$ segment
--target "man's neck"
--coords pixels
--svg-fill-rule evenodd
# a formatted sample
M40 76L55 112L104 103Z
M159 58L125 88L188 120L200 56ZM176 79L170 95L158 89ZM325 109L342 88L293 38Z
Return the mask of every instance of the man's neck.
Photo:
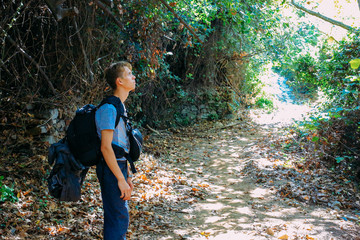
M122 102L124 103L127 98L129 94L129 92L122 90L124 89L119 88L115 90L113 94L114 96L119 97Z

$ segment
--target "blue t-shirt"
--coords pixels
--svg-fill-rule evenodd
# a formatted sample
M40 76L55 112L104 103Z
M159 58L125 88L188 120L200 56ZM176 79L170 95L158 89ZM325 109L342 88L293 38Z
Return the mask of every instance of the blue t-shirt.
M112 144L122 147L128 154L129 150L129 141L128 137L126 133L126 128L124 120L120 116L120 120L118 124L115 129L116 113L116 108L111 104L104 104L96 111L95 118L97 130L97 132L101 140L101 131L104 130L114 130ZM124 156L123 158L117 159L122 161L127 159Z

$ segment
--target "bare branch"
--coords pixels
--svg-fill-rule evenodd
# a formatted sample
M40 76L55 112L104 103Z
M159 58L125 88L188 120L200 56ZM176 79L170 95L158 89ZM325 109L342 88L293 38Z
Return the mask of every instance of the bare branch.
M85 65L87 70L89 74L90 80L90 82L93 82L94 78L94 75L90 65L89 60L86 53L84 46L77 23L75 19L75 17L73 21L74 23L75 28L80 44L81 48L84 58Z
M354 31L355 29L350 26L347 25L343 23L333 19L327 17L321 14L308 9L294 2L296 1L292 0L291 0L291 4L295 7L309 14L317 17L332 24L343 28L349 31ZM359 3L360 0L358 0Z
M56 95L56 91L47 75L45 73L41 68L39 64L29 55L25 52L25 50L20 47L11 37L7 35L6 37L13 46L26 58L33 64L35 65L38 70L43 76L47 82L54 95Z

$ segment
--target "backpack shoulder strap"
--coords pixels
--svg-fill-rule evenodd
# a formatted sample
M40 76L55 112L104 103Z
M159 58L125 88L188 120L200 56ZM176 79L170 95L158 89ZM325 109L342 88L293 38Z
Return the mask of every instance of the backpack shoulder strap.
M125 109L123 104L119 98L115 96L108 96L107 98L106 96L98 106L97 108L98 108L105 104L112 104L115 108L117 113L116 116L115 127L117 126L120 120L120 117L123 117L125 121L127 118L125 115Z

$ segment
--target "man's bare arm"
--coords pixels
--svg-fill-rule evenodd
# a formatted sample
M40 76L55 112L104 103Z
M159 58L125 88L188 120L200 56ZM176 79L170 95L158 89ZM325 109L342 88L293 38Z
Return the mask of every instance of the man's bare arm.
M106 162L106 163L110 169L117 179L119 188L121 192L121 197L125 200L129 200L131 197L131 188L125 179L125 178L118 165L111 143L112 143L113 135L113 130L102 130L101 133L101 151Z

